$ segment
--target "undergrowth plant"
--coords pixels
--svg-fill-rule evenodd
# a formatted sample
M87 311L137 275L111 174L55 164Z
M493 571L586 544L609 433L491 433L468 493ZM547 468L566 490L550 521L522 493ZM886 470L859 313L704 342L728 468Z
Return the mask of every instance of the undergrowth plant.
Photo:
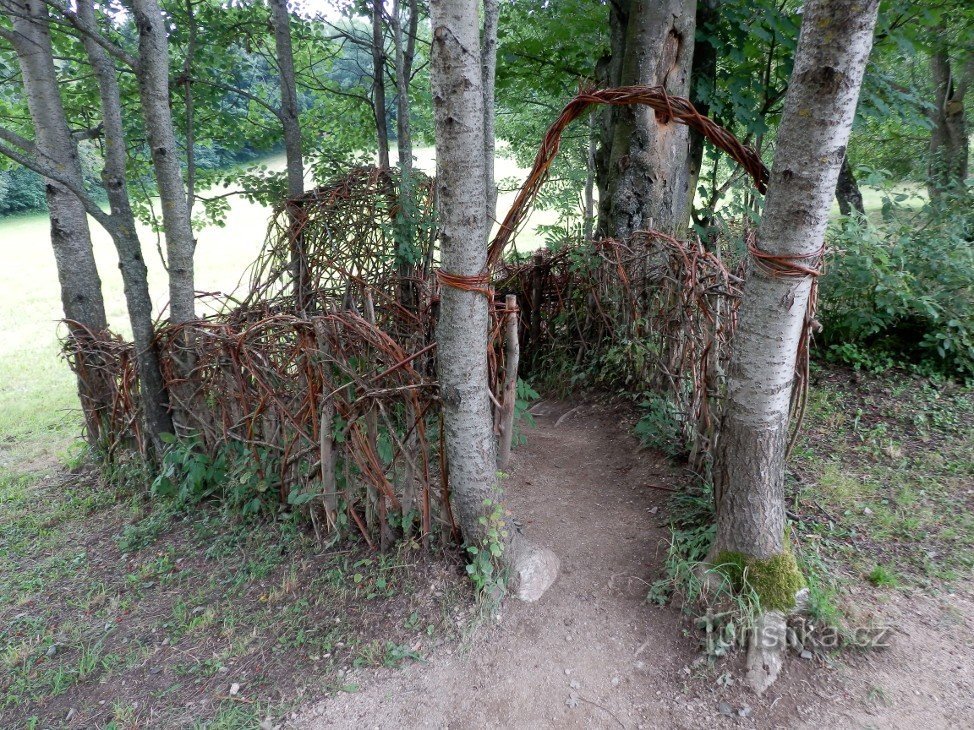
M887 188L880 219L844 218L830 231L829 242L833 252L823 279L819 313L824 329L818 340L828 358L878 373L895 364L912 367L927 375L937 373L966 380L974 379L974 216L969 189L956 192L937 204L928 204L916 211L908 206L906 196ZM883 184L882 176L873 174L868 184Z
M640 404L641 416L634 429L635 434L645 446L651 446L659 449L672 458L686 454L687 446L684 425L685 420L672 400L656 393L647 392Z
M211 498L219 498L230 510L248 517L270 509L272 504L277 501L274 491L277 482L273 477L278 461L268 448L252 449L243 444L233 443L224 444L213 456L203 449L198 437L178 439L171 435L164 434L167 448L163 455L160 470L152 482L150 491L155 496L173 499L179 505L191 506Z
M528 429L532 429L536 426L533 415L529 412L533 402L537 400L540 396L538 392L534 390L528 382L519 378L516 384L514 411L514 426L511 446L516 447L524 444L528 441L524 432Z
M650 586L647 599L657 605L676 605L690 620L705 656L712 662L745 645L758 614L770 610L792 611L792 606L777 605L763 587L761 571L730 556L709 556L716 531L716 518L711 487L699 484L694 488L674 494L669 500L670 538L662 576ZM793 644L813 646L820 636L837 637L830 646L837 646L851 635L848 619L838 606L836 585L829 568L815 550L805 550L795 539L792 548L797 567L794 574L802 577L802 583L789 586L789 602L800 587L808 588L807 600L793 617L792 635L800 637Z
M478 545L467 545L465 549L469 557L466 571L479 594L493 601L503 595L506 578L502 570L501 561L509 536L507 517L501 503L488 498L483 501L485 514L478 519L483 535Z

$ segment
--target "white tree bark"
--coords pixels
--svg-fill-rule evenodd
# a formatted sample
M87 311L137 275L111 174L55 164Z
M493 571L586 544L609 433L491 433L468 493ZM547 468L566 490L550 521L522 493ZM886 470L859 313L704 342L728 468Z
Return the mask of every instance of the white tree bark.
M499 13L499 5L497 0L483 0L482 67L484 102L484 147L488 226L490 226L496 217L496 204L498 193L495 179L494 164L496 143L495 136L495 92Z
M484 107L477 0L432 0L430 7L432 26L431 82L434 105L437 167L437 188L442 271L452 275L475 277L485 274L488 230L484 154ZM478 521L503 503L503 491L497 480L494 440L488 390L487 348L488 344L488 302L483 293L441 286L441 308L437 335L440 386L444 409L449 480L460 525L467 544L477 546L485 539L486 527ZM502 559L520 596L530 600L538 599L557 575L557 559L549 552L530 547L505 516L508 539Z
M733 551L761 560L785 550L784 455L798 347L813 279L770 276L759 266L752 265L746 282L728 377L728 400L717 450L714 480L719 524L714 552ZM872 43L878 0L811 0L806 4L792 78L787 94L764 213L757 236L757 248L770 254L789 257L805 266L822 247L830 207L855 112L862 78Z
M162 13L157 0L132 0L133 15L139 36L139 58L136 72L160 200L166 242L170 300L170 321L183 322L195 319L194 255L195 245L186 190L180 165L169 98L169 65L168 38Z

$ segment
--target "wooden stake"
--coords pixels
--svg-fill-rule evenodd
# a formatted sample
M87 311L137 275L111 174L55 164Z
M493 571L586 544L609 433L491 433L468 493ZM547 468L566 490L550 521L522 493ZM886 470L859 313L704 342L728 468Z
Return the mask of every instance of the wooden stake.
M512 445L517 382L518 378L519 356L518 324L519 314L516 295L508 294L505 299L506 318L505 329L505 378L500 423L501 421L497 460L498 470L506 469L510 456Z

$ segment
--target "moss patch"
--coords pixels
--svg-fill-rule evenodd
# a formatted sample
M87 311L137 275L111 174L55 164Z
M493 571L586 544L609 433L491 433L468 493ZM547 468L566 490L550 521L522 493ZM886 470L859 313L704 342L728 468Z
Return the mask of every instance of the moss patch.
M806 585L805 580L792 553L788 550L766 559L756 559L737 552L725 551L716 556L713 565L726 575L736 590L752 589L758 598L762 609L786 611L795 607L795 594Z

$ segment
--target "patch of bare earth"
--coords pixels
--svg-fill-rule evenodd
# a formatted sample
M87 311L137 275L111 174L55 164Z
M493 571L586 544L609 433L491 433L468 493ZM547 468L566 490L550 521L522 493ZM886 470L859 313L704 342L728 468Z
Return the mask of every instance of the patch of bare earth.
M969 727L974 711L974 600L969 592L933 595L883 591L856 597L876 622L893 626L891 649L842 654L831 659L788 657L782 678L760 699L743 687L740 655L709 669L699 657L685 619L676 608L655 608L645 601L648 587L661 576L668 538L665 488L683 488L687 477L655 453L641 449L632 435L632 414L603 405L547 402L536 409L538 426L516 454L507 492L524 531L537 542L553 547L561 559L562 575L536 605L510 601L465 644L440 646L424 661L396 670L362 670L353 675L360 692L337 692L291 716L288 723L299 728L348 727L622 727L626 728L783 727Z

